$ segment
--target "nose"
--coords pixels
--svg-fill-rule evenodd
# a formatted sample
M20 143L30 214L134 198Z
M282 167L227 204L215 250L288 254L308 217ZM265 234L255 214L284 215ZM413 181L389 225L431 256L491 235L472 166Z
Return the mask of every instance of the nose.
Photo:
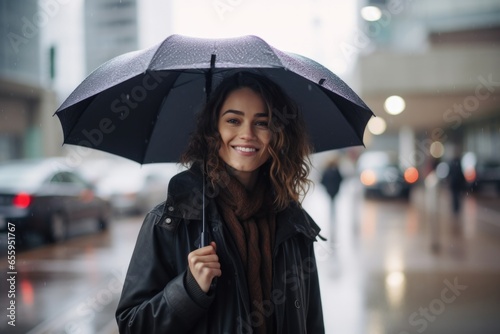
M253 126L252 125L250 122L244 122L240 128L239 138L246 140L252 140L256 138L256 137Z

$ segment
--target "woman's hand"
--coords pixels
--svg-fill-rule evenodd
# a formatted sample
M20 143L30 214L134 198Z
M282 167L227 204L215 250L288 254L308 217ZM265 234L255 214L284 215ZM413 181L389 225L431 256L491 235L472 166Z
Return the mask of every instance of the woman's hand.
M215 242L211 242L210 245L196 250L188 254L188 258L189 268L193 276L202 290L206 293L209 291L211 283L213 278L221 276L220 264L218 257L216 253L216 246Z

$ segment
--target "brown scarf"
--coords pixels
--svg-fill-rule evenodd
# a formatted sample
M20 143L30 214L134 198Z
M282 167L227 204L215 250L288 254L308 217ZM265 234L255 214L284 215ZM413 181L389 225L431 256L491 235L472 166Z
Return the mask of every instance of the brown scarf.
M261 175L250 193L235 177L231 176L227 187L223 187L217 199L224 221L238 249L239 254L246 272L252 312L258 312L259 316L250 319L264 319L263 324L256 320L252 325L255 329L255 333L272 333L273 315L265 314L262 309L262 301L271 301L272 277L272 252L275 236L275 214L273 210L272 202L267 179Z

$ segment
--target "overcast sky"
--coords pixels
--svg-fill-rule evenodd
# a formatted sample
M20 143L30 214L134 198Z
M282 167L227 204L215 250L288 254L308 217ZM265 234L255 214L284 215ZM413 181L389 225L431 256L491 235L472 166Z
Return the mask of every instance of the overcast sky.
M301 54L310 57L339 72L347 73L350 65L341 52L339 45L343 42L349 41L356 28L356 23L359 18L356 1L328 0L173 0L171 4L172 21L169 30L174 33L198 37L216 38L221 37L232 37L250 34L260 36L272 45L280 49Z

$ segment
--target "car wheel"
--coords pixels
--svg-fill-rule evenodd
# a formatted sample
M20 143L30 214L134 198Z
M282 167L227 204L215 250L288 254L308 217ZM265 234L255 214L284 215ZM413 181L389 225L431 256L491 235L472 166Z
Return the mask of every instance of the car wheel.
M66 221L64 217L61 213L55 213L49 218L49 223L47 237L48 241L53 243L60 242L66 239L67 235L67 225Z

